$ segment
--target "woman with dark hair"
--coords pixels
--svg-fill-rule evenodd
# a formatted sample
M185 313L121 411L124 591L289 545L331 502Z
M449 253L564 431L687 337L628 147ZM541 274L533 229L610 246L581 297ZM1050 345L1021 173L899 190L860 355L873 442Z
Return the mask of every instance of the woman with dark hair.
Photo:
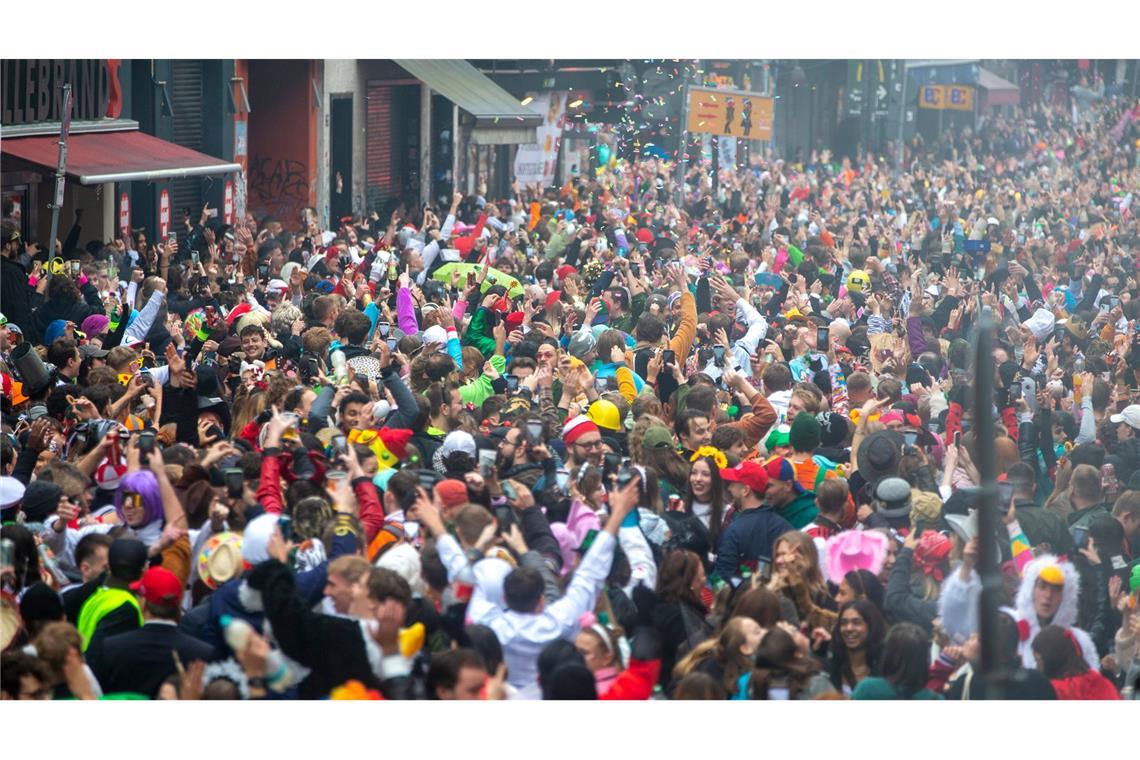
M0 530L0 537L12 541L13 545L13 575L12 579L13 591L19 596L23 590L41 581L51 585L54 579L43 577L39 556L34 536L27 528L19 524L12 523L3 526Z
M900 623L891 627L883 643L880 670L880 675L868 677L859 683L851 698L855 700L921 700L942 699L942 696L925 688L929 673L931 657L929 636L918 626L910 623Z
M861 681L879 673L879 659L886 629L886 625L877 607L865 600L857 600L844 604L840 610L837 624L831 636L827 669L832 684L846 695L850 695Z
M880 579L866 569L856 569L848 572L840 582L834 600L841 605L853 600L869 600L882 612L884 600L884 590Z
M706 673L699 671L694 671L680 680L672 696L673 700L723 700L727 699L727 693L722 685L714 678Z
M767 631L755 653L755 665L741 691L748 699L761 700L792 700L811 699L820 694L833 692L834 688L826 676L821 673L821 664L806 652L806 639L802 646L794 635L782 627L776 627Z
M660 446L642 447L640 459L635 459L633 463L651 467L657 474L663 504L667 505L670 498L675 496L683 498L689 488L689 465L672 447Z
M1021 643L1019 625L1006 607L997 617L998 667L1003 669L1009 674L1003 685L1002 700L1053 700L1057 698L1056 692L1048 679L1038 671L1023 668L1019 649ZM980 662L979 634L974 633L961 648L947 647L942 649L937 662L933 665L929 682L939 680L941 675L949 676L964 661L971 665L944 690L947 700L979 700L988 699L986 681L974 672Z
M1120 695L1113 684L1099 672L1091 669L1085 661L1081 646L1069 630L1056 625L1048 625L1041 630L1031 644L1038 669L1050 680L1058 698L1062 700L1121 700Z
M737 598L732 608L731 617L747 617L753 619L765 630L771 630L782 618L781 597L774 592L762 586L758 586L747 591Z
M709 532L712 547L718 546L725 519L725 488L720 475L720 468L728 465L723 453L709 447L703 447L693 455L688 477L688 486L684 501L684 511L697 517Z
M673 676L679 682L694 672L702 672L711 676L730 694L736 694L742 681L752 669L753 657L765 632L755 621L749 618L732 618L716 638L709 638L697 646L677 664Z
M685 550L673 550L665 553L659 566L656 591L658 602L653 613L653 625L661 637L661 669L660 682L663 686L669 683L675 662L713 634L714 629L707 619L708 611L701 597L701 590L705 584L705 570L700 558L693 552Z

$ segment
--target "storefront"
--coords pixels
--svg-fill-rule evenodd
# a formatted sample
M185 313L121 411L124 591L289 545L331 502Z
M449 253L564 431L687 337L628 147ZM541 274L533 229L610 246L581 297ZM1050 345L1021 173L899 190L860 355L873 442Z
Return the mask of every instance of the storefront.
M49 237L60 139L63 83L72 84L73 105L66 164L66 187L61 208L59 238L64 238L78 211L82 211L81 246L91 241L105 242L133 228L147 227L151 240L161 237L160 228L171 228L176 206L168 201L170 183L195 182L202 177L218 178L217 200L222 201L224 183L240 178L240 166L140 130L140 121L130 118L134 104L146 119L146 104L132 94L133 84L156 91L155 101L161 103L164 90L132 75L137 63L114 60L57 61L45 60L12 60L3 63L3 118L0 172L5 208L20 220L23 234L29 241L46 242ZM158 205L164 190L167 198L165 218ZM155 201L140 204L144 192Z

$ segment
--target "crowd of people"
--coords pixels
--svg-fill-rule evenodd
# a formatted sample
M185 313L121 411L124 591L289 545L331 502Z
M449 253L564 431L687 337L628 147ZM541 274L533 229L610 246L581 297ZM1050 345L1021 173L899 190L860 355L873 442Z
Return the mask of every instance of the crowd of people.
M1140 266L1140 226L1131 208L1140 179L1140 104L1100 94L1072 111L1035 105L907 145L903 163L812 153L803 164L758 157L742 169L695 162L679 185L670 166L651 157L614 162L561 187L515 190L507 199L457 194L440 204L405 203L321 227L312 208L293 220L248 215L228 226L204 209L161 241L136 234L82 245L82 218L53 247L23 240L18 217L2 223L2 694L4 698L291 699L1132 699L1140 672ZM981 546L999 554L1005 599L996 626L999 678L980 670ZM993 398L975 404L975 334L984 315L995 323ZM981 455L998 471L998 533L981 536L977 510ZM996 439L980 441L976 420L995 419Z

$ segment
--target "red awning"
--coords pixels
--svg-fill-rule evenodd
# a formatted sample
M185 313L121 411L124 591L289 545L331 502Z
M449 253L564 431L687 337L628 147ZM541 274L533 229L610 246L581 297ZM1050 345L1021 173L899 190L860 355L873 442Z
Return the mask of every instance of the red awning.
M66 174L85 186L114 182L145 181L182 177L228 174L240 171L241 167L138 131L122 131L73 134L68 137ZM5 157L18 158L53 172L58 164L59 136L7 137L0 144L0 149Z
M989 106L1010 105L1018 105L1020 98L1019 86L984 68L979 69L978 85L986 90L986 101Z

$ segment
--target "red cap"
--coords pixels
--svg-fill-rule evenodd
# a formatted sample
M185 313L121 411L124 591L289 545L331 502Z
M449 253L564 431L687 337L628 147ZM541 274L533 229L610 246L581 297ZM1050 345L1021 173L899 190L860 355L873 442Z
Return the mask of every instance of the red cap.
M763 466L753 460L743 460L736 467L720 469L720 474L722 479L729 482L738 482L744 484L757 493L765 493L769 480L768 474Z
M555 269L555 273L559 280L564 280L568 275L576 273L576 267L569 265L564 265Z
M555 304L560 301L561 291L555 290L549 293L546 297L544 306L545 310L550 310L553 306Z
M435 495L439 498L440 503L446 508L454 508L470 501L466 484L465 482L457 479L447 479L439 481L435 486L434 491Z
M509 313L504 317L504 321L508 330L515 330L519 328L523 322L524 316L523 312L514 311Z
M182 583L174 573L162 567L153 567L146 570L139 581L131 585L131 589L138 592L149 604L169 607L178 605L181 599L183 588Z

